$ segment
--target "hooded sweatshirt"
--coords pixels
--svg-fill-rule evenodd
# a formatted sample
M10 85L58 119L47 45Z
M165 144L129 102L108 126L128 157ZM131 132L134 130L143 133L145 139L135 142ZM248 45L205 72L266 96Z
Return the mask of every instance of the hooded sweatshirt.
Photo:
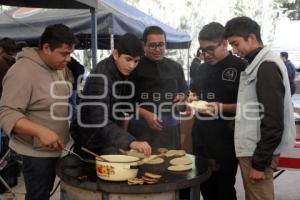
M0 125L9 136L10 140L9 144L10 148L20 154L35 157L59 157L61 153L61 150L53 149L43 146L38 138L27 135L15 134L13 130L17 121L22 118L26 118L31 121L48 128L57 133L63 143L65 144L69 141L68 124L68 117L69 113L68 106L68 98L70 93L70 89L64 79L62 75L61 71L53 70L46 65L40 57L36 48L24 48L22 52L18 54L16 63L13 65L4 78L3 83L3 91L0 103Z

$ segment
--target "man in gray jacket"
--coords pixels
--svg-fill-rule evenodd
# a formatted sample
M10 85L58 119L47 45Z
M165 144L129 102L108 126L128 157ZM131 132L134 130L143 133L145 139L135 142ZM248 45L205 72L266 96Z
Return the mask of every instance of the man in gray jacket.
M283 62L277 55L273 54L269 48L264 46L260 34L260 26L254 21L247 17L236 17L227 22L225 29L225 35L232 47L234 53L247 60L249 64L244 72L241 73L238 96L238 103L235 124L235 148L236 154L239 160L247 200L274 200L273 171L276 166L279 154L292 148L295 141L295 126L293 118L293 111L290 92L289 81L286 69Z
M3 91L0 103L0 125L9 136L10 140L9 147L22 156L23 162L23 172L26 190L26 200L48 200L50 195L56 175L55 170L55 165L61 154L61 148L69 141L68 122L68 98L70 94L70 87L64 80L63 76L59 70L65 68L70 60L70 55L73 51L77 40L70 28L60 24L47 26L40 39L40 44L39 48L24 48L22 52L18 54L16 63L10 69L4 78L3 83Z

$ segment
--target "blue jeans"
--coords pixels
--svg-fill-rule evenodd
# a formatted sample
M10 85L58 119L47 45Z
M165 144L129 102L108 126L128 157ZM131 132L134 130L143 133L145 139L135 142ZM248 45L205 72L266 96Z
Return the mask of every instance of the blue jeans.
M56 162L57 162L59 158L52 158L47 157L47 158L23 156L22 155L23 161L23 172L25 184L26 192L25 200L49 200L50 196L50 193L53 187L56 175Z

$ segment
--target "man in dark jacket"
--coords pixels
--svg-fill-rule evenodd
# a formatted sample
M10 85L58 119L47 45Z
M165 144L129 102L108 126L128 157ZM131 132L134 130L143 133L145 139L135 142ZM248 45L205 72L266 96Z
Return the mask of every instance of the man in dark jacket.
M196 113L192 132L193 152L196 155L200 155L208 159L211 165L212 171L211 177L206 181L201 184L201 191L202 195L205 200L236 200L235 182L235 178L237 170L237 160L235 156L234 145L234 121L239 83L240 73L244 70L247 63L241 59L231 54L228 50L228 42L223 38L224 31L224 27L215 21L204 26L200 32L198 38L200 46L200 51L204 59L204 62L194 75L194 80L190 86L191 91L197 95L199 99L209 102L207 109ZM213 116L206 114L207 111L213 113Z
M0 97L2 93L2 81L5 75L9 69L15 62L15 55L17 52L17 45L15 41L9 38L4 38L0 40Z
M177 111L172 112L174 102L179 98L179 93L187 93L187 87L182 68L180 64L170 59L165 57L166 43L166 33L159 27L155 26L151 26L146 28L143 34L143 38L145 54L136 70L132 73L129 79L135 84L135 91L134 102L139 106L137 118L129 122L129 131L131 129L135 137L141 140L146 140L153 147L165 147L171 149L176 149L180 148L180 136L179 121L175 115L179 113Z
M99 154L108 153L116 153L119 148L126 149L130 148L135 149L147 155L151 155L151 148L147 142L137 142L134 137L118 125L118 121L123 119L120 106L122 104L121 100L127 98L126 93L126 81L128 76L136 67L140 61L140 57L143 53L143 49L142 44L137 37L131 34L126 34L121 37L114 50L111 56L101 61L93 70L87 80L82 94L78 93L81 100L78 106L77 125L73 123L71 129L71 133L75 141L75 150L83 156L86 157L90 157L79 149L81 147L85 147Z
M286 52L280 52L280 56L284 63L287 69L290 86L291 94L292 96L295 92L296 90L296 85L295 78L296 70L294 65L288 58L288 53Z
M71 76L69 81L71 81L72 85L72 93L70 97L69 98L69 103L71 104L72 108L72 117L71 121L74 121L72 120L76 119L76 115L77 95L78 85L80 85L83 79L83 75L85 71L85 70L84 66L80 64L77 60L72 57L71 56L71 60L68 64L66 70L66 74L68 74L67 71L70 72L70 76Z

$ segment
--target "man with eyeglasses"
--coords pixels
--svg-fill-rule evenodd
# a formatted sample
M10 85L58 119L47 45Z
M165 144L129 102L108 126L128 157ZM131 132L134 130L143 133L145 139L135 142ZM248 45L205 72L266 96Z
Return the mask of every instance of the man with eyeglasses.
M202 110L196 113L192 132L193 152L196 155L200 155L208 159L211 165L212 173L211 177L201 185L201 193L205 200L236 200L236 192L234 187L235 183L235 178L237 170L237 160L235 156L233 135L234 133L234 120L239 82L240 72L244 70L247 62L231 54L227 49L228 45L227 41L223 38L224 28L220 23L213 22L204 26L200 32L198 38L200 45L200 50L205 62L196 72L194 80L191 85L191 91L196 94L198 99L209 102L206 110Z
M166 34L159 26L150 26L145 29L143 36L145 55L141 60L138 67L133 72L130 77L130 79L135 85L135 92L134 101L139 107L135 119L131 120L129 124L129 130L137 139L147 141L153 148L164 147L171 149L180 149L180 132L179 121L174 118L177 117L172 115L172 108L176 116L179 113L174 109L174 101L179 100L179 93L186 93L188 88L184 76L183 70L180 64L170 59L165 57L166 43Z

